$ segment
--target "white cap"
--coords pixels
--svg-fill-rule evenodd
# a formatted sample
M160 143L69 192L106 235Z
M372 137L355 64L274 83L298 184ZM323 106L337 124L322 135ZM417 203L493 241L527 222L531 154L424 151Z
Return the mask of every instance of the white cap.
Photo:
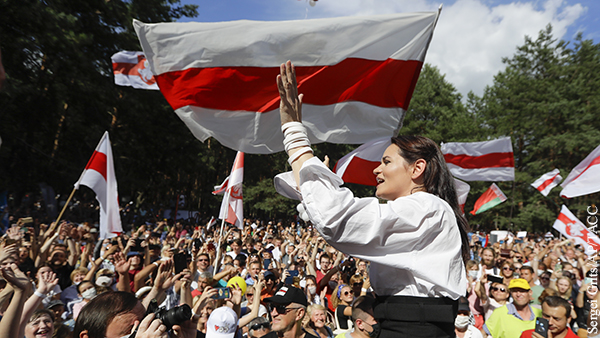
M224 338L233 338L237 330L238 324L238 319L237 315L234 310L226 306L223 306L216 309L211 313L209 317L206 325L207 329L206 334L206 338L211 338L215 337Z

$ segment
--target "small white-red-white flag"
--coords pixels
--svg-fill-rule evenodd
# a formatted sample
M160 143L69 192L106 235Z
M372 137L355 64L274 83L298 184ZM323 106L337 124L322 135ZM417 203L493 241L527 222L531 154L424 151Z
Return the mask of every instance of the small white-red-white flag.
M127 51L123 51L114 54L111 58L112 62L115 84L122 86L131 86L138 89L159 90L158 86L150 68L149 63L142 52Z
M209 229L218 222L217 221L214 217L215 216L211 216L211 218L207 224L207 230L211 230Z
M559 169L554 169L553 171L546 173L539 178L534 182L531 185L539 191L546 197L552 189L557 186L562 179Z
M464 216L464 213L465 215L464 209L470 188L470 185L467 183L462 181L455 178L454 180L455 182L455 188L457 195L459 206Z
M510 181L514 180L514 159L512 145L510 137L506 137L490 141L461 143L457 142L442 143L441 149L449 169L455 177L459 178L466 181Z
M236 226L241 229L243 228L243 202L242 189L244 165L244 153L239 151L238 150L230 175L225 180L221 186L215 186L215 190L212 194L219 194L225 192L225 195L222 202L219 215L219 219L223 219L227 222Z
M561 233L566 237L575 240L576 244L581 244L588 255L597 253L600 249L600 238L595 233L591 231L576 217L572 213L567 207L563 205L559 216L552 227Z
M560 194L562 197L571 198L594 193L600 191L600 146L598 146L580 163L574 168L561 185L563 189Z
M100 238L104 238L113 237L123 232L121 222L119 210L117 182L114 167L112 150L108 132L105 132L79 179L75 184L76 190L81 185L87 186L94 191L100 206Z
M377 182L376 177L373 173L374 169L380 165L382 157L385 151L391 144L391 138L387 137L374 140L366 143L346 155L339 160L334 167L333 172L337 174L346 183L353 183L371 186L376 186Z

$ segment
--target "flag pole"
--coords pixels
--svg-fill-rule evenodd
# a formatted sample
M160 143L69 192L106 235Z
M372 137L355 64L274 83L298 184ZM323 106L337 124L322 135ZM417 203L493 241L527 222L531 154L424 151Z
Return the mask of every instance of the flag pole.
M65 204L57 218L55 222L55 228L58 224L58 223L66 209L70 202L77 188L74 188L72 191Z
M225 221L228 217L229 206L229 202L231 190L229 187L226 191L225 197L225 201L226 209L224 217L223 217L219 235L219 243L218 241L216 256L213 271L213 277L217 272L218 264L220 256L220 247L221 245L223 232Z

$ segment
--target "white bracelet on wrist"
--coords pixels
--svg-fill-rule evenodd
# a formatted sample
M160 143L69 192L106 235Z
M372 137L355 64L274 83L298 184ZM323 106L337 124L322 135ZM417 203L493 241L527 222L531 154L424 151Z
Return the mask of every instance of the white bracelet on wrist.
M46 298L46 295L36 290L34 293L34 295L38 297L43 299Z

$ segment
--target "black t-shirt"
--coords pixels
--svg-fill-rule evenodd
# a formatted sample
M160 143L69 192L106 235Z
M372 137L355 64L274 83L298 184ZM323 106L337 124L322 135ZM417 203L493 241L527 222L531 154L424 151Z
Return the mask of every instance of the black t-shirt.
M61 290L63 290L70 286L72 283L70 276L71 272L75 269L68 263L66 263L63 265L58 267L54 266L52 266L52 270L54 271L56 275L59 280L59 283L58 283L61 288Z
M343 315L344 311L344 309L348 306L344 305L341 305L340 303L336 309L336 311L335 311L339 325L339 329L345 330L349 329L348 324L348 320L351 320L351 317Z

